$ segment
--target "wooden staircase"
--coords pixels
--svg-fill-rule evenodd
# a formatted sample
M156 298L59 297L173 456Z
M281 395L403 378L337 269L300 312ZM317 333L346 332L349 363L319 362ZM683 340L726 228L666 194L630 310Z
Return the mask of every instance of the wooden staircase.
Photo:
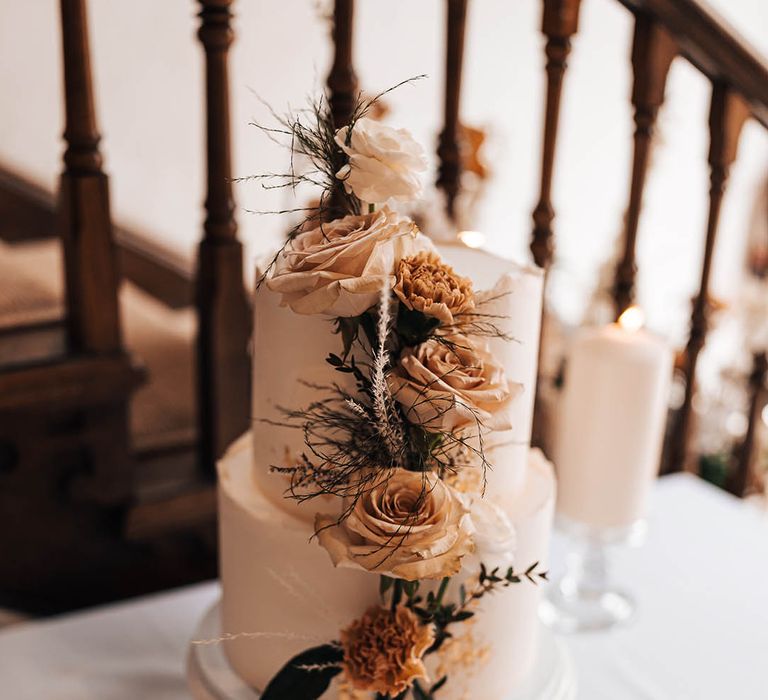
M58 198L0 170L0 587L0 605L44 613L111 600L215 575L215 462L229 442L249 427L250 370L247 351L251 315L242 280L242 256L232 198L227 54L234 37L230 24L233 0L199 0L199 37L205 60L205 90L207 186L204 223L194 274L138 241L139 237L112 225L92 87L85 0L60 0L66 113L64 166ZM691 465L691 423L697 359L707 335L709 273L717 234L719 212L744 121L751 117L768 127L768 65L698 0L620 0L636 21L631 57L635 117L634 152L622 257L615 276L614 297L617 314L634 299L638 225L656 115L663 102L666 77L672 60L687 60L706 76L712 87L709 158L711 190L701 281L692 309L689 342L681 357L686 399L670 423L666 469L679 469ZM561 98L573 38L578 31L581 0L542 0L546 93L540 190L533 216L531 251L536 263L547 270L556 257L556 151ZM439 182L451 214L461 182L461 81L468 0L447 0L444 125L439 142ZM353 64L354 0L334 1L334 59L328 82L330 103L338 126L346 122L358 86ZM755 426L765 401L766 357L757 355L750 383L750 429L737 452L731 490L742 494L748 486L755 455Z

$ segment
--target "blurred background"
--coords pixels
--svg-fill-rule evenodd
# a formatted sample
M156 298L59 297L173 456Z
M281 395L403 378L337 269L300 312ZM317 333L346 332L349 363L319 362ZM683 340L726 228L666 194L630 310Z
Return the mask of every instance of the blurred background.
M199 8L187 0L92 2L88 5L93 103L109 190L65 188L65 214L58 206L65 125L62 30L58 2L0 2L0 356L0 605L30 613L60 611L215 575L215 501L210 464L248 418L219 420L211 407L236 409L247 402L247 383L240 382L247 331L215 337L244 298L236 283L239 250L226 259L198 251L204 228L206 187L204 54L197 36ZM633 155L632 64L634 16L616 0L583 0L564 85L553 192L556 240L548 291L550 347L543 364L555 404L557 378L570 327L611 317L611 278L621 250ZM471 184L472 202L463 206L458 227L482 232L489 248L506 256L528 261L534 207L539 197L546 82L540 0L479 0L468 5L460 121L477 136L472 152L481 173ZM707 299L713 311L693 407L699 416L695 460L706 477L725 485L731 452L748 431L754 348L750 334L765 321L768 242L768 132L754 118L745 123L723 201ZM656 128L638 233L636 302L645 310L647 325L682 350L688 338L692 299L699 289L708 212L711 80L681 57L672 63ZM232 177L286 170L287 153L251 123L272 124L268 106L281 114L323 90L334 54L330 38L333 3L316 0L242 0L234 5L234 41L228 54ZM411 130L433 160L427 181L435 182L446 79L446 4L439 0L360 0L355 7L354 64L360 87L371 95L418 73L430 76L385 96L386 120ZM312 194L265 189L251 181L232 187L245 290L252 288L256 259L275 249L288 230L285 218L251 213L305 205ZM768 54L768 4L760 0L711 0L718 22L758 58ZM110 203L117 265L112 265L112 243L91 245L95 198ZM59 232L67 229L78 282L71 285L68 327L59 333L67 304ZM121 277L117 317L96 282ZM110 332L70 323L91 313L116 319ZM93 166L74 154L68 167L74 179ZM207 339L199 340L195 298L202 309ZM212 361L235 377L217 376ZM442 207L438 194L429 194L431 207Z

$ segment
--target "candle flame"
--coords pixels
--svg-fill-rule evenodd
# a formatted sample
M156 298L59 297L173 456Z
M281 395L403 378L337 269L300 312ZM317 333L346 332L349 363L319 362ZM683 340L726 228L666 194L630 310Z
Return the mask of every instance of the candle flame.
M480 248L484 246L486 241L486 236L482 232L466 230L458 233L459 240L465 245L470 248Z
M637 332L643 327L645 319L643 311L638 306L634 305L627 308L619 317L617 323L624 329L631 332Z

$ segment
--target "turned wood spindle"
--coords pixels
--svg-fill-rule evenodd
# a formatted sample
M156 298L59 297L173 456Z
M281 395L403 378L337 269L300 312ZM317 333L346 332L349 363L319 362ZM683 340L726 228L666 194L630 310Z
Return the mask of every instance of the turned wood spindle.
M328 96L329 104L334 125L337 129L350 123L358 96L358 82L353 64L354 10L354 0L335 0L332 27L333 61L327 80ZM322 215L323 220L331 220L349 214L348 202L344 194L342 182L337 181L331 192L326 211Z
M580 6L580 0L543 0L542 30L547 39L545 48L547 81L543 133L540 190L539 199L532 216L534 224L530 246L535 263L546 271L554 259L554 236L552 224L555 214L551 199L551 192L562 89L572 37L577 32ZM540 390L537 382L532 432L532 445L543 448L546 444L546 425L550 422L544 413L544 406L540 398ZM542 317L539 353L540 361L544 351L546 319L546 308L542 306Z
M763 408L766 403L766 377L768 373L768 355L764 351L753 354L753 366L749 379L748 427L743 440L735 451L735 469L728 481L727 486L728 490L738 496L745 496L761 480L757 472L756 461L760 447L758 437L759 424Z
M455 221L455 202L460 190L460 182L462 170L459 115L467 6L467 0L447 0L447 26L444 127L440 135L437 152L439 159L439 172L436 184L445 194L446 210L451 219Z
M684 356L685 393L683 402L672 425L662 464L662 474L691 468L688 451L691 431L692 405L695 388L695 376L697 361L706 339L710 309L709 292L709 282L720 212L730 167L736 158L738 143L742 128L749 114L749 109L744 100L723 83L716 83L713 87L709 119L710 145L708 160L710 172L709 210L699 291L693 301L689 337Z
M228 66L228 50L235 36L230 24L232 0L200 0L200 25L198 36L205 50L207 191L205 202L204 234L198 250L197 293L198 327L198 413L201 466L207 477L215 476L215 462L232 440L247 429L250 415L250 366L247 349L250 332L250 311L243 283L242 244L238 241L231 182L231 145Z
M329 101L335 127L339 128L349 123L354 107L358 91L358 81L353 65L354 0L335 0L334 7L332 37L334 48L334 54L333 63L327 79L327 84L329 91Z
M616 268L613 294L617 318L634 300L636 269L635 255L637 234L643 193L657 115L664 100L666 82L671 64L678 51L676 43L664 29L646 14L638 14L636 18L632 54L632 64L634 79L632 98L635 125L634 138L634 148L628 208L627 208L623 255Z
M540 191L539 200L533 212L534 226L530 248L536 263L539 267L548 268L554 256L554 245L552 224L555 214L551 199L551 191L563 80L571 45L571 37L577 32L580 0L544 0L542 31L547 38L545 51L547 60L546 66L547 82L542 158Z
M71 348L76 352L117 353L121 351L120 319L117 293L119 281L110 213L108 179L102 170L102 157L99 150L100 135L97 127L92 80L86 5L84 0L60 0L65 97L64 169L60 179L59 204L60 229L64 258L68 337Z

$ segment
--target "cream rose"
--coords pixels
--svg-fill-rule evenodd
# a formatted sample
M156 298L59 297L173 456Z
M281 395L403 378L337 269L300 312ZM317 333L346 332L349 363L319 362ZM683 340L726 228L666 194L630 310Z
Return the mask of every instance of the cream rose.
M315 527L320 543L329 553L335 566L361 569L392 577L410 580L425 579L439 579L460 572L462 558L473 551L472 526L467 506L460 495L432 472L414 472L394 468L383 473L381 479L358 499L349 515L339 524L336 517L318 514Z
M469 509L474 531L473 538L475 550L471 558L465 560L465 565L474 573L482 562L490 571L496 567L504 568L513 565L515 551L517 543L516 531L509 517L501 507L479 494L464 494L463 497Z
M346 191L352 193L364 202L383 203L391 199L402 201L412 201L420 195L422 187L418 173L425 171L427 166L422 148L405 129L393 129L369 118L360 118L355 122L350 135L348 125L337 131L335 141L349 158L349 163L337 172L336 177L343 181Z
M454 333L439 339L430 339L415 348L406 348L401 354L398 364L387 379L394 399L402 405L409 420L431 431L450 433L467 430L476 434L490 430L505 430L511 428L510 402L522 391L522 385L508 381L501 366L497 364L486 348L475 344L469 337Z
M398 261L423 249L431 249L430 241L420 233L412 220L384 207L378 211L365 215L350 215L297 235L278 256L273 273L267 281L269 289L282 294L282 304L301 314L323 314L336 317L350 317L359 315L377 303L383 285L394 283L394 268Z

